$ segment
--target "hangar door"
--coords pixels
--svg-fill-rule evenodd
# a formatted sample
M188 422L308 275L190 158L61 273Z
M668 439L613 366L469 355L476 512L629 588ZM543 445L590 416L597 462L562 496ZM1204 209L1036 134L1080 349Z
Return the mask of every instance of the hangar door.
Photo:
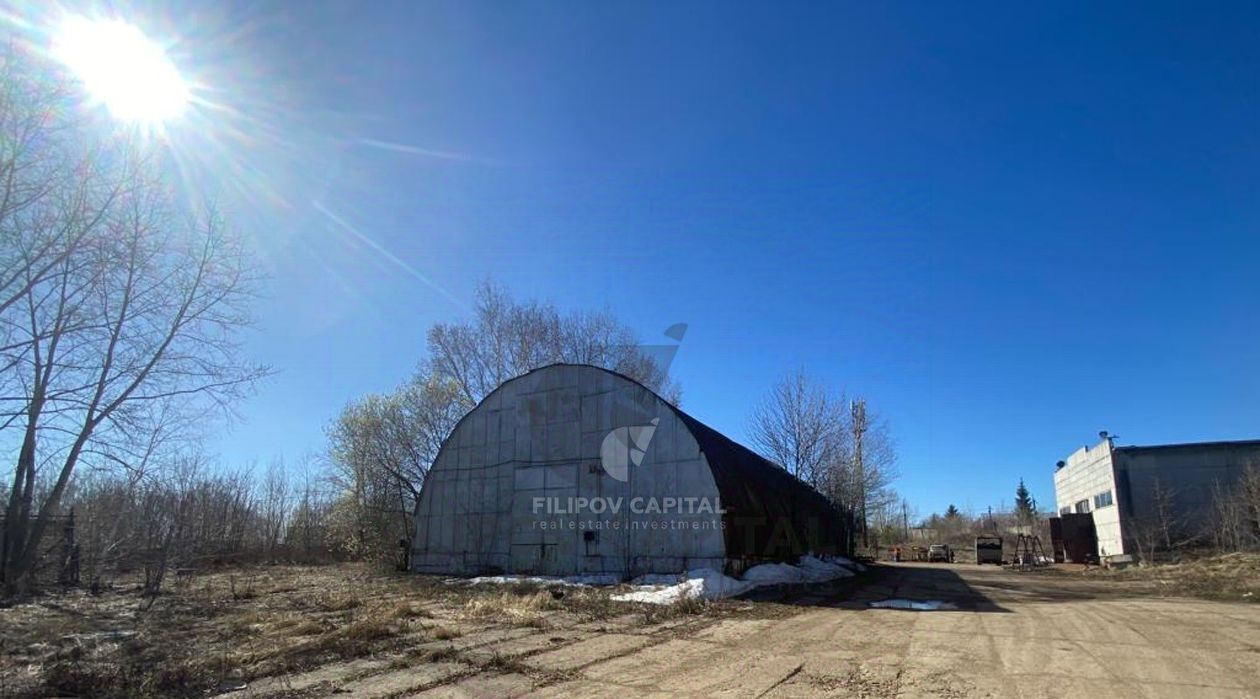
M512 519L511 562L514 570L524 573L560 576L574 575L579 572L579 546L581 534L576 528L576 515L572 513L572 504L577 495L578 462L545 465L521 464L515 468Z

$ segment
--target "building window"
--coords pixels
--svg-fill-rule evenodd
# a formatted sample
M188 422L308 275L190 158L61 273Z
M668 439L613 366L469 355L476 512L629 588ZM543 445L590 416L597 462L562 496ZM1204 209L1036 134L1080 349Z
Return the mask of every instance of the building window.
M1093 499L1095 509L1096 509L1112 505L1113 501L1112 491L1109 490L1102 493L1095 495Z
M1070 514L1072 513L1072 509L1069 505L1068 507L1064 507L1060 509L1060 515L1065 515Z
M1090 504L1088 499L1076 502L1074 508L1076 513L1088 513L1091 511Z

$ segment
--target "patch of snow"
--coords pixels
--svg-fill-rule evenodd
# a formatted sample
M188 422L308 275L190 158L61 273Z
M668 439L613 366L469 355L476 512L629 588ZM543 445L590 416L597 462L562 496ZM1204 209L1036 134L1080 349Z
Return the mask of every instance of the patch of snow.
M622 602L636 602L654 604L671 604L682 599L700 596L703 584L702 579L686 580L680 583L668 586L654 585L646 585L631 592L612 595L611 600Z
M467 579L452 578L446 581L451 584L466 584L470 585L495 584L534 584L546 586L574 586L579 587L613 585L620 583L619 577L613 574L585 574L564 577L523 576L519 575L484 576Z
M735 579L709 569L690 570L685 576L659 575L644 575L631 582L639 589L612 596L614 601L668 604L687 598L716 599L734 596L762 586L786 584L816 583L854 576L855 572L835 559L824 559L804 555L796 566L784 563L770 563L757 565L747 570L741 579Z
M798 565L783 563L768 563L755 566L747 570L742 579L733 578L708 568L695 569L683 574L646 574L631 581L632 590L611 596L614 601L669 604L686 598L717 599L735 596L762 586L786 584L819 583L852 576L866 568L846 558L829 556L819 557L807 555L800 558ZM620 582L617 576L610 574L588 574L563 577L508 575L474 577L470 579L453 578L445 581L449 584L481 585L486 584L534 584L542 586L611 586Z
M845 557L839 556L828 556L823 559L848 568L856 572L866 572L866 566Z
M821 559L811 556L804 556L800 559L799 567L806 582L823 582L841 578L852 577L856 574L847 567L834 561Z
M743 576L745 581L755 582L759 585L790 584L802 582L804 578L802 569L785 563L768 563L755 566L747 570Z
M807 555L801 557L797 566L781 563L772 563L757 565L745 572L743 580L755 582L759 585L789 584L822 582L854 576L853 570L831 559L825 559Z
M708 568L702 568L687 572L684 580L676 584L665 586L652 585L639 590L611 596L614 601L651 603L656 604L670 604L686 598L717 599L738 595L755 587L754 583L735 579Z
M870 607L875 608L896 609L922 611L933 611L956 610L959 608L955 604L938 600L933 600L919 601L907 599L888 599L890 600L874 601L869 603Z
M516 584L520 583L525 584L544 584L556 582L563 583L561 579L553 579L537 577L512 575L502 575L498 576L481 576L468 579L458 578L451 578L444 581L449 584L465 584L469 585L496 584Z

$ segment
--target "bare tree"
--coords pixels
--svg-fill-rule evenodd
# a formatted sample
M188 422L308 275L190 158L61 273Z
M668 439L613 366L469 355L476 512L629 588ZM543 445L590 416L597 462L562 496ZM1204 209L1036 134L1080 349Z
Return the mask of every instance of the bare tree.
M128 471L89 471L76 475L64 498L65 506L75 508L82 574L95 588L119 577L138 576L146 595L159 595L169 570L210 564L284 560L295 557L313 563L337 557L330 540L331 501L304 463L294 470L278 460L271 463L259 479L251 469L228 469L212 463L195 450L171 458L140 476Z
M270 464L265 473L261 486L259 502L262 521L262 547L273 560L282 541L292 509L292 492L289 482L289 474L282 460L277 459Z
M669 379L665 369L640 348L634 333L609 312L575 311L565 315L550 303L516 300L502 288L486 283L478 289L474 317L471 321L435 325L428 333L429 374L453 382L465 402L474 405L505 381L542 366L560 362L591 364L620 372L640 382L677 404L680 394L678 386Z
M1157 557L1172 554L1192 543L1199 536L1193 532L1188 531L1183 517L1178 515L1177 499L1180 495L1176 489L1169 486L1159 477L1154 477L1151 482L1149 493L1149 510L1135 519L1132 528L1132 539L1137 547L1139 557L1148 562L1155 562Z
M1177 495L1175 490L1165 485L1157 475L1152 483L1152 495L1153 523L1159 538L1159 542L1165 551L1171 551L1174 547L1174 533L1180 529L1180 522L1176 515L1176 507L1175 500Z
M868 514L871 531L877 545L888 546L898 542L904 542L909 540L910 521L917 520L917 513L910 505L908 501L891 493L892 497L880 498L871 508ZM942 519L938 518L937 527Z
M1218 551L1228 552L1260 549L1260 465L1249 463L1237 483L1214 483L1212 490L1212 506L1210 536L1213 544Z
M806 374L804 370L799 370L776 381L761 403L755 408L751 419L750 438L754 446L767 458L777 463L801 480L823 491L831 467L842 460L842 455L847 449L843 395L831 395L824 385Z
M327 557L333 548L330 527L331 498L327 490L320 485L327 482L323 477L316 478L309 468L304 467L302 473L302 482L293 511L289 519L285 539L290 554L299 554L303 560L309 561Z
M8 166L9 190L21 192L24 206L3 215L5 269L0 271L0 327L4 328L4 346L0 350L0 426L16 430L17 458L8 495L0 570L8 592L21 592L28 581L38 546L81 460L104 467L142 468L176 435L183 434L211 408L226 408L266 371L239 360L235 330L246 324L250 282L242 250L213 211L192 219L180 213L156 169L139 146L106 152L82 129L68 137L58 130L74 128L45 119L37 122L21 157L41 164ZM28 105L15 106L7 94L0 111L32 108ZM40 128L51 130L47 139L39 138ZM7 127L11 117L0 115L0 123ZM57 100L53 90L42 99Z
M868 409L864 398L849 402L842 393L832 391L801 369L778 380L752 414L749 430L750 440L761 454L829 497L833 502L853 509L863 533L868 512L881 513L881 518L893 523L900 498L890 485L895 478L895 448L885 421Z
M20 302L33 286L43 281L98 232L105 210L127 187L130 162L118 156L127 150L127 143L88 139L63 107L68 95L62 84L47 77L47 65L38 58L11 45L0 53L0 228L4 243L0 250L0 314Z

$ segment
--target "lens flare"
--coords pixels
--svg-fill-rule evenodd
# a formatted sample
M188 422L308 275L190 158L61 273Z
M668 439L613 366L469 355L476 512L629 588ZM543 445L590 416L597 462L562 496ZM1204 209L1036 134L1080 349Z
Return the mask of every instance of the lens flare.
M125 121L152 124L159 124L181 115L189 102L190 92L186 83L162 47L148 38L135 26L116 19L92 19L78 15L66 17L53 36L51 54L80 79L92 97L105 105L116 118Z

